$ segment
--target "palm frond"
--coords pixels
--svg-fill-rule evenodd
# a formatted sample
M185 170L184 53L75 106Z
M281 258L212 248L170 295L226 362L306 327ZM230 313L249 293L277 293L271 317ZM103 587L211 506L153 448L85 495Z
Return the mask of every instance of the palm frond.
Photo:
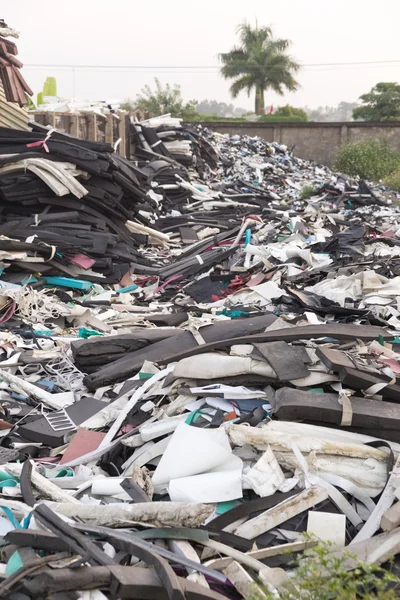
M246 90L249 94L253 88L265 90L270 88L282 96L285 89L292 91L296 90L299 85L293 75L300 70L300 65L286 52L291 43L288 39L274 38L270 27L254 28L244 21L237 29L240 41L240 46L234 46L230 52L220 54L219 58L222 64L220 73L224 78L235 80L230 89L232 96L236 97L240 92Z
M244 22L237 28L237 32L243 48L249 49L255 46L263 46L268 40L272 38L272 29L268 26L252 28L248 23Z
M247 55L241 47L234 46L230 52L226 53L221 53L217 56L221 62L225 62L231 60L235 58L245 57Z
M234 59L231 61L226 61L220 70L221 75L225 78L234 78L242 75L251 73L253 71L247 57L246 58Z
M279 39L275 39L271 40L270 44L271 48L275 49L279 52L285 52L291 45L291 41L286 39L278 38Z
M246 90L249 96L252 90L256 84L252 76L250 75L244 75L236 80L230 87L230 91L233 98L237 97L239 93Z

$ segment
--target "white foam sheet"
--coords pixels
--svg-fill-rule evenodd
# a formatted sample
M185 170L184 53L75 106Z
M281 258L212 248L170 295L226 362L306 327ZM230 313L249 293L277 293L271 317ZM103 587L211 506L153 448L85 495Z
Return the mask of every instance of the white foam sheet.
M267 449L256 463L243 477L243 481L244 487L252 489L261 497L273 495L277 490L281 490L281 486L285 484L286 480L282 470L278 463L274 454L270 446Z
M345 545L346 523L346 516L342 514L337 514L314 511L310 511L308 514L308 524L307 531L310 535L315 536L321 540L332 544L333 548L343 548Z
M236 456L232 455L229 459L211 472L193 476L175 479L171 480L168 489L171 501L182 502L190 502L213 503L228 501L242 498L242 482L241 477L243 464L241 459Z
M171 480L191 477L197 475L218 471L219 477L222 472L242 469L242 461L233 455L227 434L223 427L216 429L201 429L182 423L176 429L153 475L153 485L157 488L167 487Z

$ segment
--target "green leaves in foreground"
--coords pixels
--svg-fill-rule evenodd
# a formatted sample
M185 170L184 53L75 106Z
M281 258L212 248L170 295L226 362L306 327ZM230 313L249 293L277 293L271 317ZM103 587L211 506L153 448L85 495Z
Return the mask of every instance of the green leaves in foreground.
M400 169L385 178L385 185L391 190L393 190L399 193L400 193Z
M334 163L334 169L351 176L358 176L361 178L376 182L387 177L400 169L400 153L390 149L386 140L382 140L372 139L343 145L338 151Z
M368 565L359 561L349 552L345 552L340 556L330 548L329 544L321 544L307 551L299 557L298 561L294 566L293 574L284 588L279 588L279 599L285 600L393 600L399 597L395 590L400 584L400 579L389 571L375 565ZM264 599L271 600L277 598L267 590L263 589ZM261 600L261 594L256 592L250 600ZM352 570L348 568L351 562Z
M303 186L300 193L300 199L303 200L309 199L313 194L315 189L315 185L311 184L307 184Z

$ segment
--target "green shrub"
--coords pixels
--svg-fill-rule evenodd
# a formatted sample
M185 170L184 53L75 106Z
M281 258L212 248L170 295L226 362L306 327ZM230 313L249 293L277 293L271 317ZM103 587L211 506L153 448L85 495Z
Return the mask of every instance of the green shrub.
M385 185L392 190L393 190L400 193L400 170L396 170L396 171L387 177L385 179Z
M351 176L358 176L362 178L375 181L385 178L400 169L400 153L390 149L386 140L380 140L375 139L346 144L339 149L336 155L334 163L334 169Z
M359 561L348 552L338 555L333 554L329 544L320 544L305 552L295 565L296 569L289 581L279 588L279 600L393 600L398 597L394 588L400 584L400 579L389 571L375 565L368 565ZM269 600L275 600L276 596L271 591L263 590L264 594L263 598ZM256 589L251 600L261 600L261 594ZM352 562L352 570L348 569L347 561Z
M198 114L185 119L185 122L207 123L210 122L241 122L245 123L249 121L241 117L221 117L214 114Z
M274 112L274 116L293 117L299 117L302 121L307 122L308 120L308 116L306 112L302 109L287 104L286 106L278 107L276 111Z
M305 200L311 197L313 194L315 187L313 184L307 184L302 187L300 194L300 198L301 200Z
M199 114L199 115L192 116L189 118L185 118L185 122L207 123L216 122L226 123L235 122L247 123L250 121L242 117L221 117L214 115ZM274 115L264 115L258 118L256 122L272 122L304 122L303 118L299 116L281 116L273 114Z
M269 115L264 115L260 117L257 121L258 122L305 122L306 119L299 115L294 114L286 116L285 116L281 114L273 114L271 115L267 114Z

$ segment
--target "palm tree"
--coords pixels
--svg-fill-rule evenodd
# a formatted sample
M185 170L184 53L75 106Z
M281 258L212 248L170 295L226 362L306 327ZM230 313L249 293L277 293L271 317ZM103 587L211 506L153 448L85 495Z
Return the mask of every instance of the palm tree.
M255 88L255 114L265 114L264 90L270 89L282 96L285 88L290 91L295 91L300 86L293 76L300 68L299 64L292 59L286 52L291 43L288 39L275 39L270 27L253 28L245 22L239 26L237 31L239 35L241 44L227 53L220 54L220 59L223 64L221 71L222 76L227 79L236 79L229 90L235 99L242 90L247 90L248 94Z

